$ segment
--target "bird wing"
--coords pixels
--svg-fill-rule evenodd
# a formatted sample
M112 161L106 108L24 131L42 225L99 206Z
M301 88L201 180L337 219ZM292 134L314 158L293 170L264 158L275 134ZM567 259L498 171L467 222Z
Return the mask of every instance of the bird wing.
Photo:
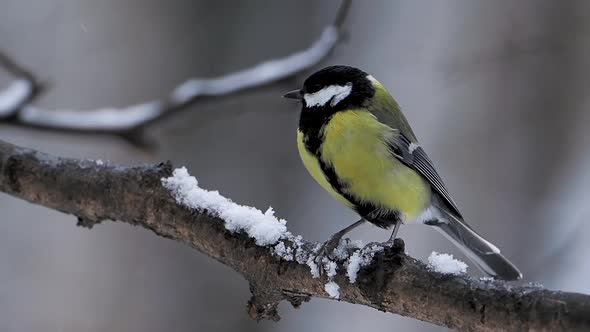
M379 84L375 86L376 90L375 95L371 103L367 105L367 109L382 123L392 128L394 138L388 142L393 155L399 160L407 166L413 169L423 176L442 200L449 212L462 219L462 216L456 204L450 195L444 183L436 171L432 162L423 149L418 144L416 137L400 109L398 104L384 87Z
M399 160L407 166L415 170L426 179L437 194L442 198L444 202L453 214L460 218L463 218L457 206L441 178L436 171L432 162L423 149L417 143L411 142L404 134L400 133L396 137L388 142L393 155Z

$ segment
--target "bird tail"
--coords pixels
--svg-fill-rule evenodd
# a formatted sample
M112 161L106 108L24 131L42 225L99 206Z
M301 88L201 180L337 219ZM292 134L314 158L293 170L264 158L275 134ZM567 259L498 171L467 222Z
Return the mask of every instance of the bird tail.
M509 280L517 280L522 278L521 272L507 259L501 254L499 249L479 235L460 219L450 213L443 210L441 212L448 216L446 223L438 223L434 225L437 229L466 254L482 271L488 275L498 279Z

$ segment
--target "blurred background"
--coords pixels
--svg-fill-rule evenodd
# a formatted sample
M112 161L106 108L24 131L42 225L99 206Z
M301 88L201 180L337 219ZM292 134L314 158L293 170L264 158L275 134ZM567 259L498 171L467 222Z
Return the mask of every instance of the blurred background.
M450 0L429 2L376 0L354 2L344 26L348 37L314 70L331 63L358 66L378 78L394 94L469 222L523 270L526 279L551 288L588 293L590 214L588 199L590 159L589 107L590 65L590 1L488 1ZM0 194L0 331L360 331L378 329L409 331L438 331L446 329L361 306L315 299L296 310L282 303L280 322L253 322L244 311L249 295L247 282L232 270L185 246L128 225L106 222L90 230L75 227L75 218ZM109 106L120 107L160 97L188 78L217 76L307 48L334 18L341 1L290 1L102 0L2 0L0 14L0 48L52 84L50 90L36 104L49 109L92 109ZM283 92L299 87L308 72L273 85L232 96L208 100L150 126L148 130L159 146L152 151L141 150L114 136L68 134L19 128L0 123L0 139L62 156L108 160L114 163L135 164L171 160L177 166L186 165L204 188L217 189L235 201L264 209L271 204L279 216L287 219L292 232L318 242L357 219L354 214L337 204L310 178L298 158L295 141L299 106L280 98ZM434 250L451 253L466 260L449 242L427 227L410 226L400 229L410 254L423 260ZM349 236L366 241L386 240L390 233L366 225ZM8 85L12 77L1 71L0 87Z

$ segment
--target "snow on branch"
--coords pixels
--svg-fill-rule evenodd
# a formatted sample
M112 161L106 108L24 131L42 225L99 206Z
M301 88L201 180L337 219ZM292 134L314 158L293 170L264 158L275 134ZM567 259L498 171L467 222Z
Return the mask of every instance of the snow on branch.
M71 110L65 109L51 110L30 106L35 96L33 86L36 86L34 76L0 52L0 65L8 69L18 79L0 93L0 119L15 124L30 127L53 130L107 133L124 133L136 130L166 115L186 108L202 97L218 97L245 90L260 87L295 75L314 66L324 59L334 49L341 35L341 28L349 9L351 0L344 0L334 22L326 27L318 39L308 48L282 58L266 61L246 69L212 78L192 78L180 84L164 99L145 102L121 108L111 107L89 110Z
M0 92L0 118L4 118L9 116L13 114L22 105L27 102L27 100L32 93L33 87L30 81L23 79L14 80L10 85Z
M398 238L392 248L382 248L377 245L363 246L344 240L334 253L335 261L325 261L319 268L308 263L318 246L288 232L285 221L275 217L271 208L265 213L254 208L237 204L215 192L200 188L196 179L182 168L173 171L169 162L151 166L126 167L95 161L56 157L0 141L0 192L76 216L80 225L90 227L104 220L117 220L149 229L157 235L183 243L234 269L248 281L253 294L247 310L254 319L278 319L277 304L285 299L296 307L314 297L339 300L413 318L463 331L492 331L554 330L585 331L590 330L590 295L553 291L534 285L520 286L500 281L471 278L463 273L455 274L458 264L449 257L435 256L431 267L405 254L403 241ZM434 266L447 268L443 273L436 272Z
M0 90L0 121L5 119L14 118L15 114L23 107L34 100L41 91L43 87L41 83L39 83L32 73L28 71L14 61L6 55L0 52L0 67L19 79L15 80L2 90Z
M190 176L186 168L184 167L174 170L173 177L163 178L162 182L165 187L173 192L177 202L195 210L207 211L225 221L225 228L232 232L238 232L243 231L255 240L256 244L261 246L276 244L279 239L287 237L286 221L277 219L274 215L274 211L270 206L264 214L258 209L251 207L237 204L219 194L219 191L210 191L200 188L195 177Z
M428 267L437 272L444 274L458 275L461 274L466 273L468 265L463 262L455 259L453 255L441 253L435 252L434 250L428 258Z

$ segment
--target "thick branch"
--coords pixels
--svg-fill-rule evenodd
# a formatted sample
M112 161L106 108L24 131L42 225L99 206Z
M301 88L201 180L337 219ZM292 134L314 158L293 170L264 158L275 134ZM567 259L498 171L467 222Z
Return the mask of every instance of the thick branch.
M213 78L192 78L178 85L169 95L162 99L144 102L138 104L120 108L107 108L92 110L48 110L30 106L42 89L34 74L19 65L0 51L0 67L3 67L19 79L4 91L0 91L0 118L3 122L21 126L50 130L96 133L118 134L135 143L142 139L140 129L149 124L164 117L185 109L204 98L218 97L267 85L296 75L316 65L332 52L340 37L342 25L349 11L351 0L344 0L333 23L327 25L320 37L308 48L282 58L267 61L246 69ZM11 107L2 107L1 97L4 92L6 104L12 101ZM17 92L13 87L20 88Z
M184 243L233 268L249 281L254 294L249 306L250 314L256 318L277 318L276 309L278 301L287 299L296 306L312 297L329 298L324 289L326 278L312 278L308 265L285 261L273 256L269 248L256 245L247 235L227 232L223 221L205 212L192 211L176 203L170 192L162 186L161 178L171 176L171 165L167 163L152 166L126 167L110 165L95 162L55 157L0 141L0 191L25 200L77 216L81 224L89 226L106 219L118 220L150 229L158 235ZM429 270L423 263L404 254L403 242L399 241L396 247L377 253L371 264L360 271L356 283L351 284L341 272L334 279L340 286L340 300L465 331L512 330L557 330L580 331L590 329L590 296L581 294L552 291L537 287L512 287L500 281L480 281L464 276L446 276ZM311 248L313 244L304 242L303 247Z

